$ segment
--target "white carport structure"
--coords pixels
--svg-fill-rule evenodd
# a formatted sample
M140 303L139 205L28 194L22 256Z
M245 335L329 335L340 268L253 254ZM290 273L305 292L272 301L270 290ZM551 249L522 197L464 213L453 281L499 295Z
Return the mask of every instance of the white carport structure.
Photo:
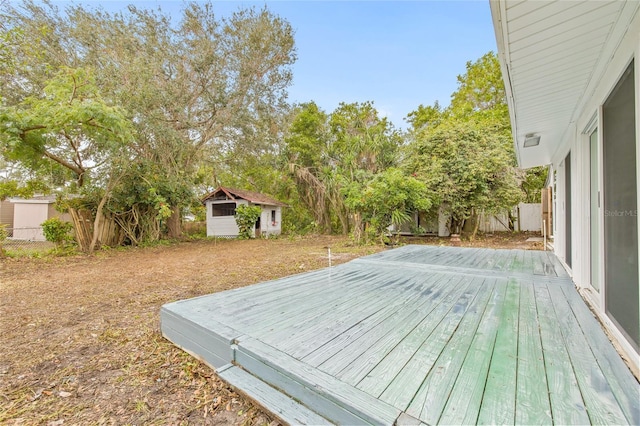
M568 268L576 284L627 357L638 375L640 338L638 241L640 237L637 220L639 177L637 171L640 135L640 68L635 61L640 55L640 1L511 1L497 0L490 2L508 101L517 157L522 168L549 164L554 190L554 219L555 252Z

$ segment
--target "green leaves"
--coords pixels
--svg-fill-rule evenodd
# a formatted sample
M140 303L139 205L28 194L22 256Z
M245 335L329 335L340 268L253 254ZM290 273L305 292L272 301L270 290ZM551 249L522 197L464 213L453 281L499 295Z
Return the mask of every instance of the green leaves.
M338 108L329 115L320 110L314 102L300 105L292 121L286 141L285 154L289 163L289 167L299 193L308 210L313 214L320 229L328 233L339 224L343 233L348 233L351 225L360 226L360 222L352 218L361 215L360 207L354 199L347 203L345 199L350 191L368 181L375 175L396 164L398 149L402 142L402 137L386 118L380 118L372 102L358 103L341 103Z
M56 217L46 220L41 224L44 236L45 236L46 240L55 243L58 248L67 241L72 239L70 233L73 227L72 222L63 221L59 218Z
M253 232L257 221L261 213L261 208L258 206L250 206L245 204L241 204L236 207L235 221L239 229L239 239L249 239L254 237Z
M406 167L410 173L414 173L433 191L435 199L444 206L446 211L451 215L453 228L457 228L476 211L498 212L510 208L522 200L523 194L519 186L518 174L509 137L503 133L497 132L481 121L448 119L434 129L422 132L410 148L409 160Z
M365 182L350 182L343 190L346 204L352 212L356 213L360 223L355 224L361 228L355 231L355 235L358 242L372 238L384 238L388 232L388 228L392 225L400 226L410 220L415 212L428 211L432 205L432 199L427 187L424 183L410 176L405 175L399 168L391 168L374 175Z
M81 68L76 69L64 68L48 81L42 93L34 94L13 106L3 106L0 118L0 140L6 148L6 156L29 165L39 164L44 158L56 163L74 172L80 187L89 176L89 172L110 159L131 137L131 127L124 111L120 108L108 105L102 98L89 71Z
M215 16L213 3L190 2L185 4L182 16L175 17L161 11L129 6L127 11L112 14L98 7L68 6L62 12L50 4L25 0L19 6L0 2L0 59L0 81L0 143L5 157L34 170L64 169L73 175L92 205L96 194L110 199L105 208L120 216L129 214L125 231L133 243L139 239L138 231L155 236L169 208L179 217L179 208L196 200L197 185L215 186L215 175L242 176L246 183L271 175L278 154L287 111L286 90L292 79L290 66L296 59L292 27L288 23L267 10L245 9L224 20ZM168 203L166 207L148 194L150 189ZM215 169L207 178L197 174L204 167Z
M504 88L499 61L493 52L489 52L476 61L467 63L466 73L458 77L458 89L451 95L451 105L443 111L437 102L431 107L420 106L417 110L409 114L408 119L412 125L411 138L405 169L414 174L432 191L434 199L451 217L450 230L458 234L465 220L478 211L497 212L508 210L522 200L524 196L520 183L521 170L517 169Z
M505 118L508 118L508 111L506 107L506 96L499 61L494 52L489 52L474 62L469 61L466 65L466 73L457 77L458 83L458 89L452 94L451 101L451 109L456 116L463 116L482 111L491 111L506 114Z
M31 180L26 182L26 184L22 185L16 180L9 179L0 181L0 202L10 197L31 198L36 192L47 193L49 189L44 182L37 180Z

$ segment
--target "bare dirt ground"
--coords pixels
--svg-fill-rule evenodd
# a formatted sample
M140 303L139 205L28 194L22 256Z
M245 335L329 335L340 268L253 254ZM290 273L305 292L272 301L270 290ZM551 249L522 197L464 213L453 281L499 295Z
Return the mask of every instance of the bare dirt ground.
M208 367L175 347L160 335L159 310L164 303L230 289L327 266L327 246L332 248L333 265L384 249L376 246L353 247L346 238L322 236L305 238L243 241L198 241L156 247L106 251L93 256L47 257L40 259L0 259L0 424L14 425L129 424L159 424L276 425L277 421L228 387ZM536 249L536 243L526 243L527 234L500 235L480 237L471 243L463 241L462 246L474 246ZM411 243L448 244L448 239L422 238L406 241Z

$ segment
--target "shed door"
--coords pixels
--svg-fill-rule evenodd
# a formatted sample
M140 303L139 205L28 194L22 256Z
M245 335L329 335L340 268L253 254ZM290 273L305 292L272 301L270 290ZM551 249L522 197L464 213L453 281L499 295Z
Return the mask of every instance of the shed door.
M632 62L603 106L603 173L604 182L603 191L604 205L605 305L608 316L613 319L637 351L640 344L639 306L638 247L636 161L634 64Z

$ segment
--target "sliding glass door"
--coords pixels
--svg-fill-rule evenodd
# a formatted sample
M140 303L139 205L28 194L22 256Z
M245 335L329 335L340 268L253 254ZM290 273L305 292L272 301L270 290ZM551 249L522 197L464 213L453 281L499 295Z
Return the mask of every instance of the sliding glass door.
M637 194L636 167L636 111L635 107L634 62L629 66L604 104L601 129L603 137L603 183L604 231L604 287L605 307L608 315L618 326L637 351L640 343L638 252Z

